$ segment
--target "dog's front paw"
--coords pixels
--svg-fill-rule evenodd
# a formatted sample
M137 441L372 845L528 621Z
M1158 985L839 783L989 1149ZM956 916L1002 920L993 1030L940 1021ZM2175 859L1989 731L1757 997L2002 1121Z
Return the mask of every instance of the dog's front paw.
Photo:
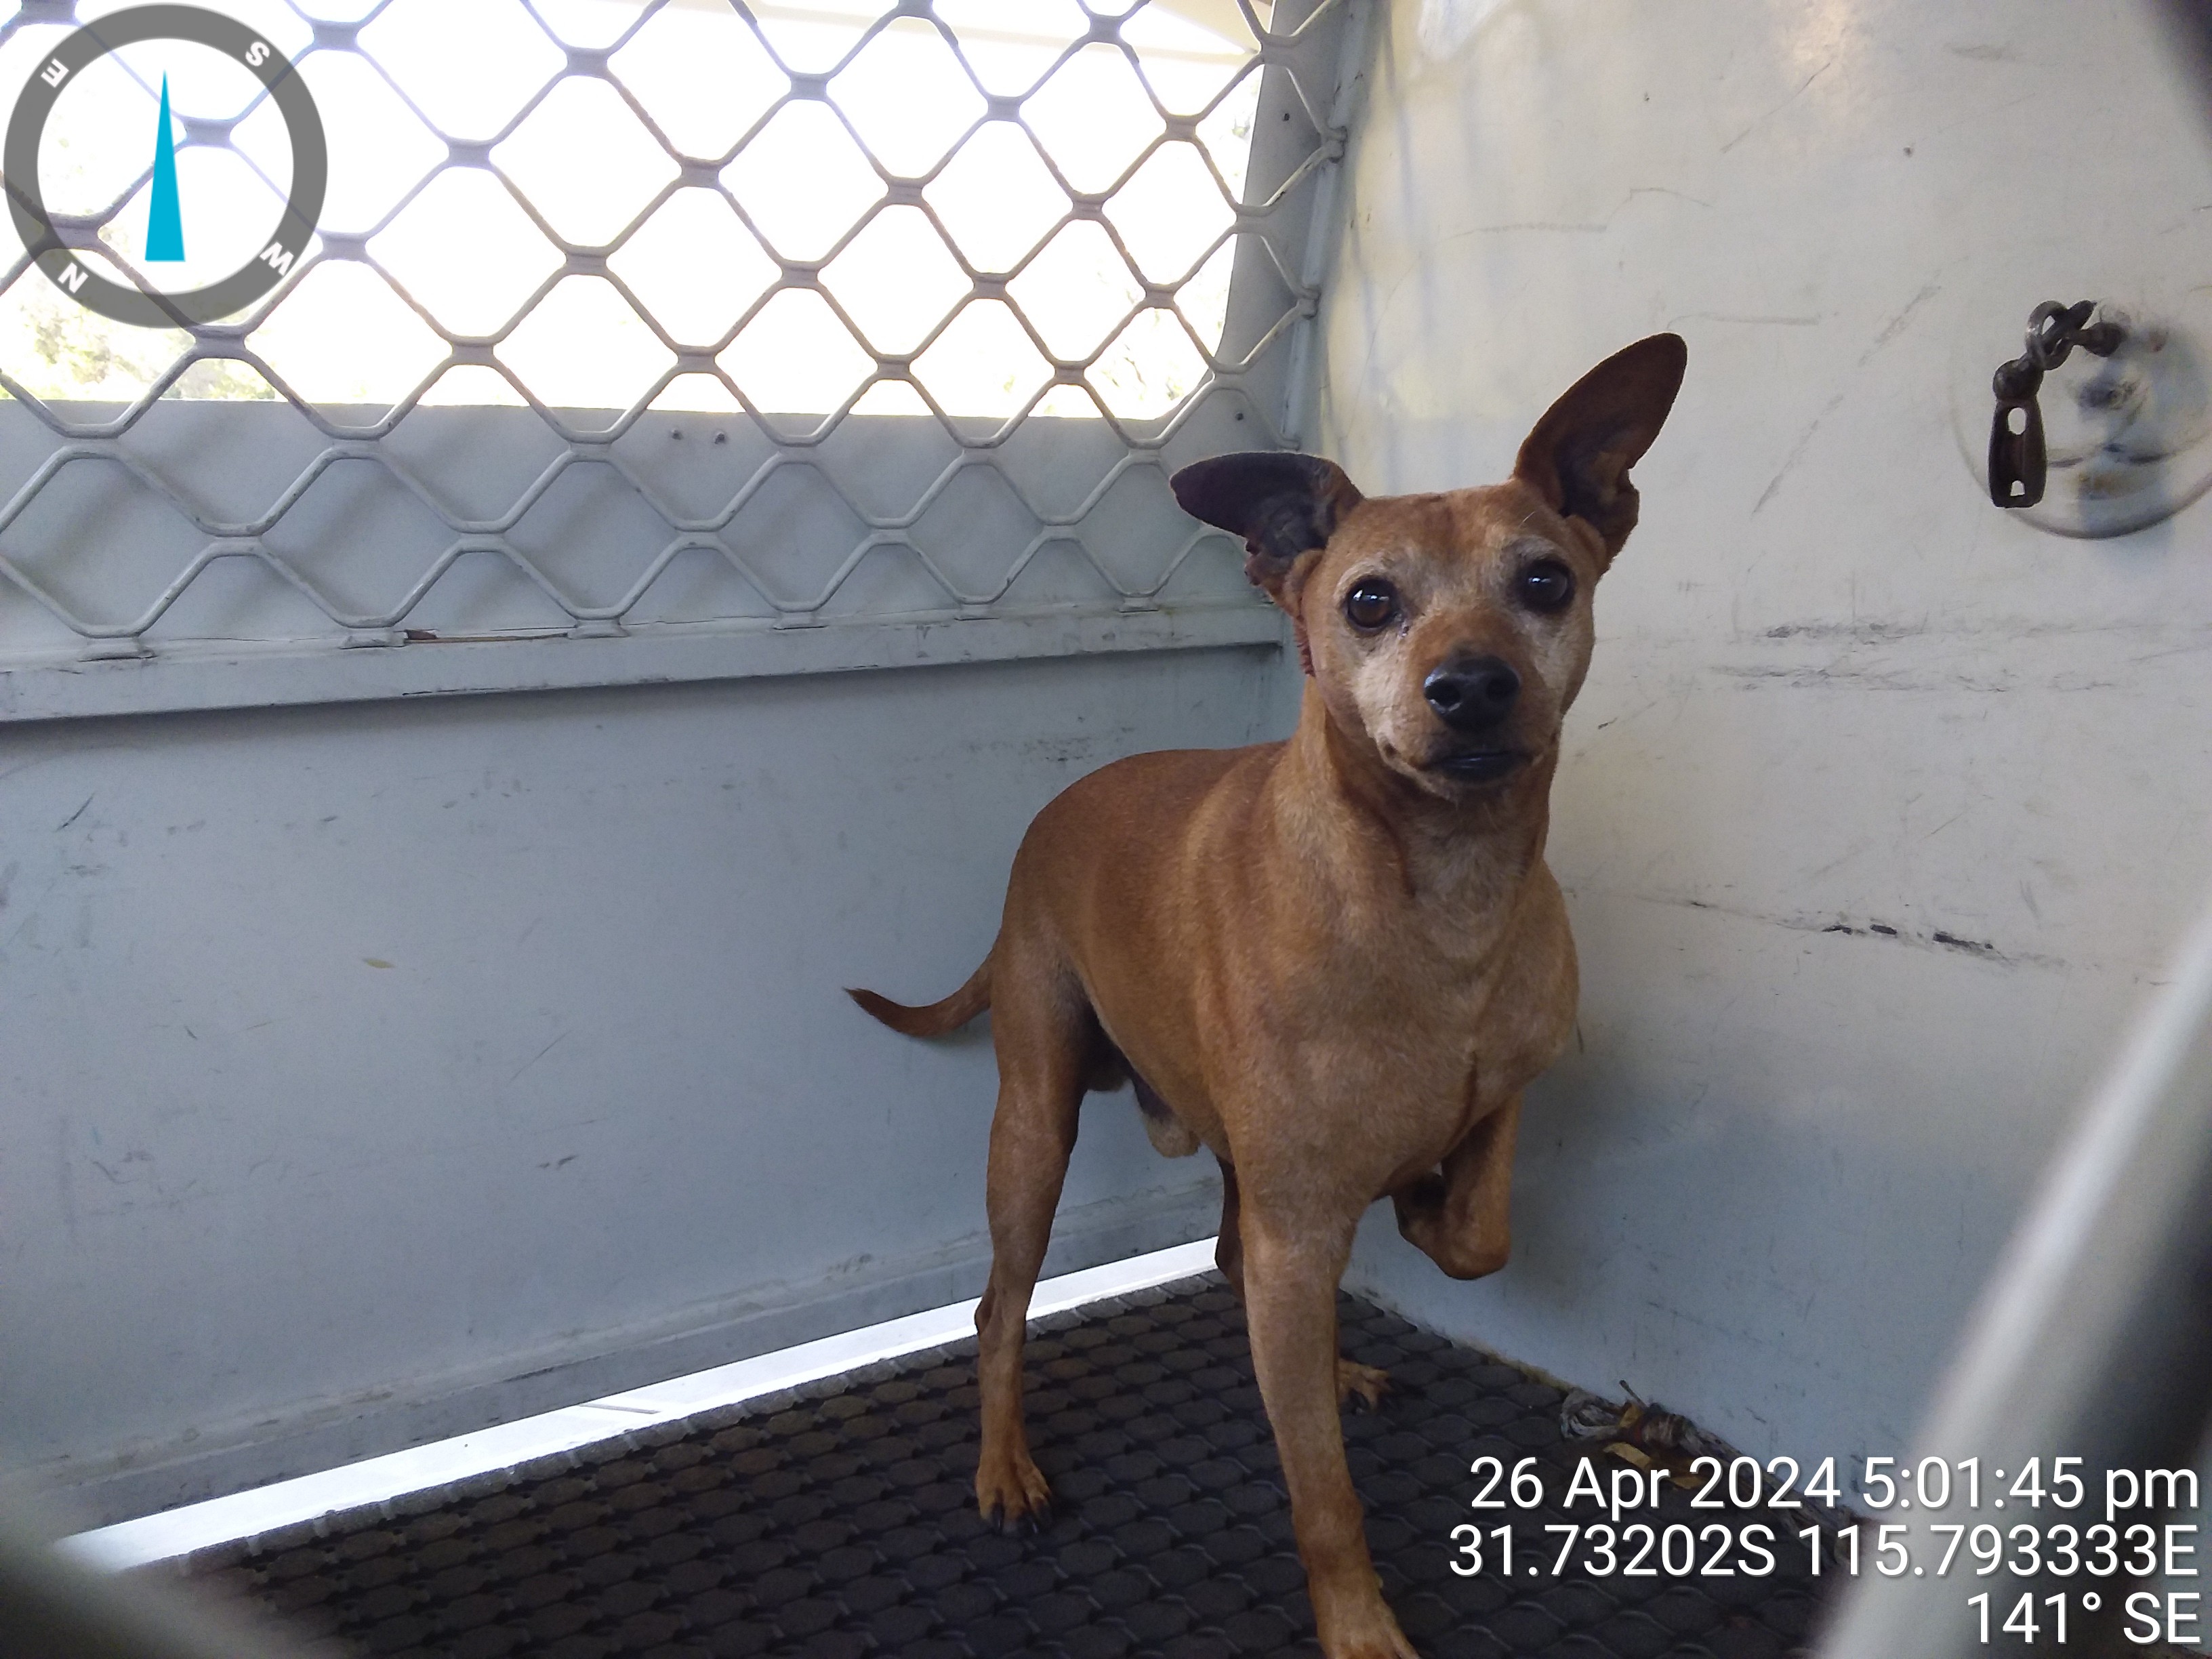
M994 1455L987 1451L978 1468L975 1486L979 1512L987 1523L1009 1533L1040 1531L1051 1523L1050 1486L1024 1449Z
M1389 1385L1387 1371L1340 1358L1337 1363L1337 1389L1340 1410L1357 1396L1369 1410L1377 1409Z

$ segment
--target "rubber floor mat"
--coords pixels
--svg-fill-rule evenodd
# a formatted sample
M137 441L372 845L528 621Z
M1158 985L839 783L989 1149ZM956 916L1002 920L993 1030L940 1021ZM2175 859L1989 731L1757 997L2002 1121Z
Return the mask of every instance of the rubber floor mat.
M1252 1374L1241 1309L1212 1274L1036 1322L1027 1352L1028 1415L1036 1455L1055 1488L1054 1520L1034 1536L1003 1536L979 1521L971 1493L977 1438L972 1340L384 1507L382 1511L228 1546L185 1564L191 1576L260 1601L343 1652L451 1659L721 1659L740 1656L1215 1659L1215 1656L1318 1654L1274 1449ZM1802 1643L1825 1579L1808 1577L1804 1511L1692 1510L1689 1492L1668 1486L1656 1509L1620 1516L1615 1535L1640 1518L1667 1548L1628 1572L1635 1539L1580 1534L1555 1577L1561 1527L1607 1522L1585 1498L1561 1507L1584 1452L1561 1441L1557 1389L1347 1296L1340 1305L1346 1352L1392 1374L1381 1410L1346 1413L1345 1431L1378 1572L1402 1626L1426 1659L1576 1655L1577 1659L1780 1659ZM1753 1576L1756 1556L1705 1541L1692 1559L1670 1535L1723 1523L1737 1534L1763 1519L1774 1536L1772 1571ZM1512 1506L1510 1473L1531 1456L1544 1493L1530 1508ZM1473 1572L1453 1529L1479 1523L1485 1571ZM1622 1462L1601 1455L1589 1474L1607 1490ZM1486 1492L1506 1507L1474 1509Z

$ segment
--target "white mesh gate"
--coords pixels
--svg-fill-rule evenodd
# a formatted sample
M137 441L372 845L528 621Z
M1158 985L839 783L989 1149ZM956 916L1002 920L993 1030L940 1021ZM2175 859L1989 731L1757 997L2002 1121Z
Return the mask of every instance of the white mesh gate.
M26 715L662 678L1272 636L1229 548L1174 510L1165 474L1201 454L1294 442L1359 1L901 0L277 0L220 6L290 56L324 114L332 180L317 241L269 296L242 315L170 332L111 324L73 304L15 246L0 310L0 714ZM191 285L143 260L157 97L167 85L191 258L210 273L237 266L289 183L289 152L259 84L196 48L144 44L88 70L40 183L58 236L88 266L145 289ZM119 8L33 0L0 27L0 86L10 98L70 30Z

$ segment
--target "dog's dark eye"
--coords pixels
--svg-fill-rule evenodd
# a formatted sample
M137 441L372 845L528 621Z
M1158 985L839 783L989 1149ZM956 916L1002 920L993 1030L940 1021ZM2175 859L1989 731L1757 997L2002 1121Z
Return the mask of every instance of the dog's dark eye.
M1385 627L1399 615L1399 598L1391 585L1378 579L1365 579L1354 585L1343 600L1346 617L1356 629L1371 632Z
M1575 581L1571 570L1557 560L1542 560L1524 569L1516 579L1516 592L1521 602L1528 608L1540 612L1554 612L1565 609L1575 597Z

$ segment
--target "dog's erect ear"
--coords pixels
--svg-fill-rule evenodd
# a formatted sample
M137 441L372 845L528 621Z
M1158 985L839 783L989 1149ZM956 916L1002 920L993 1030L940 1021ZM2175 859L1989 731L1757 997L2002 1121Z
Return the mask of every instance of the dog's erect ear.
M1170 481L1176 498L1187 513L1243 538L1248 551L1244 568L1249 579L1279 600L1282 580L1302 554L1324 546L1340 522L1363 498L1340 468L1328 460L1297 453L1263 453L1223 454L1178 470Z
M1680 389L1687 360L1685 343L1674 333L1661 333L1638 342L1598 364L1556 401L1525 440L1516 459L1514 474L1564 516L1583 520L1598 532L1609 556L1618 552L1638 520L1638 495L1627 473L1656 440Z

